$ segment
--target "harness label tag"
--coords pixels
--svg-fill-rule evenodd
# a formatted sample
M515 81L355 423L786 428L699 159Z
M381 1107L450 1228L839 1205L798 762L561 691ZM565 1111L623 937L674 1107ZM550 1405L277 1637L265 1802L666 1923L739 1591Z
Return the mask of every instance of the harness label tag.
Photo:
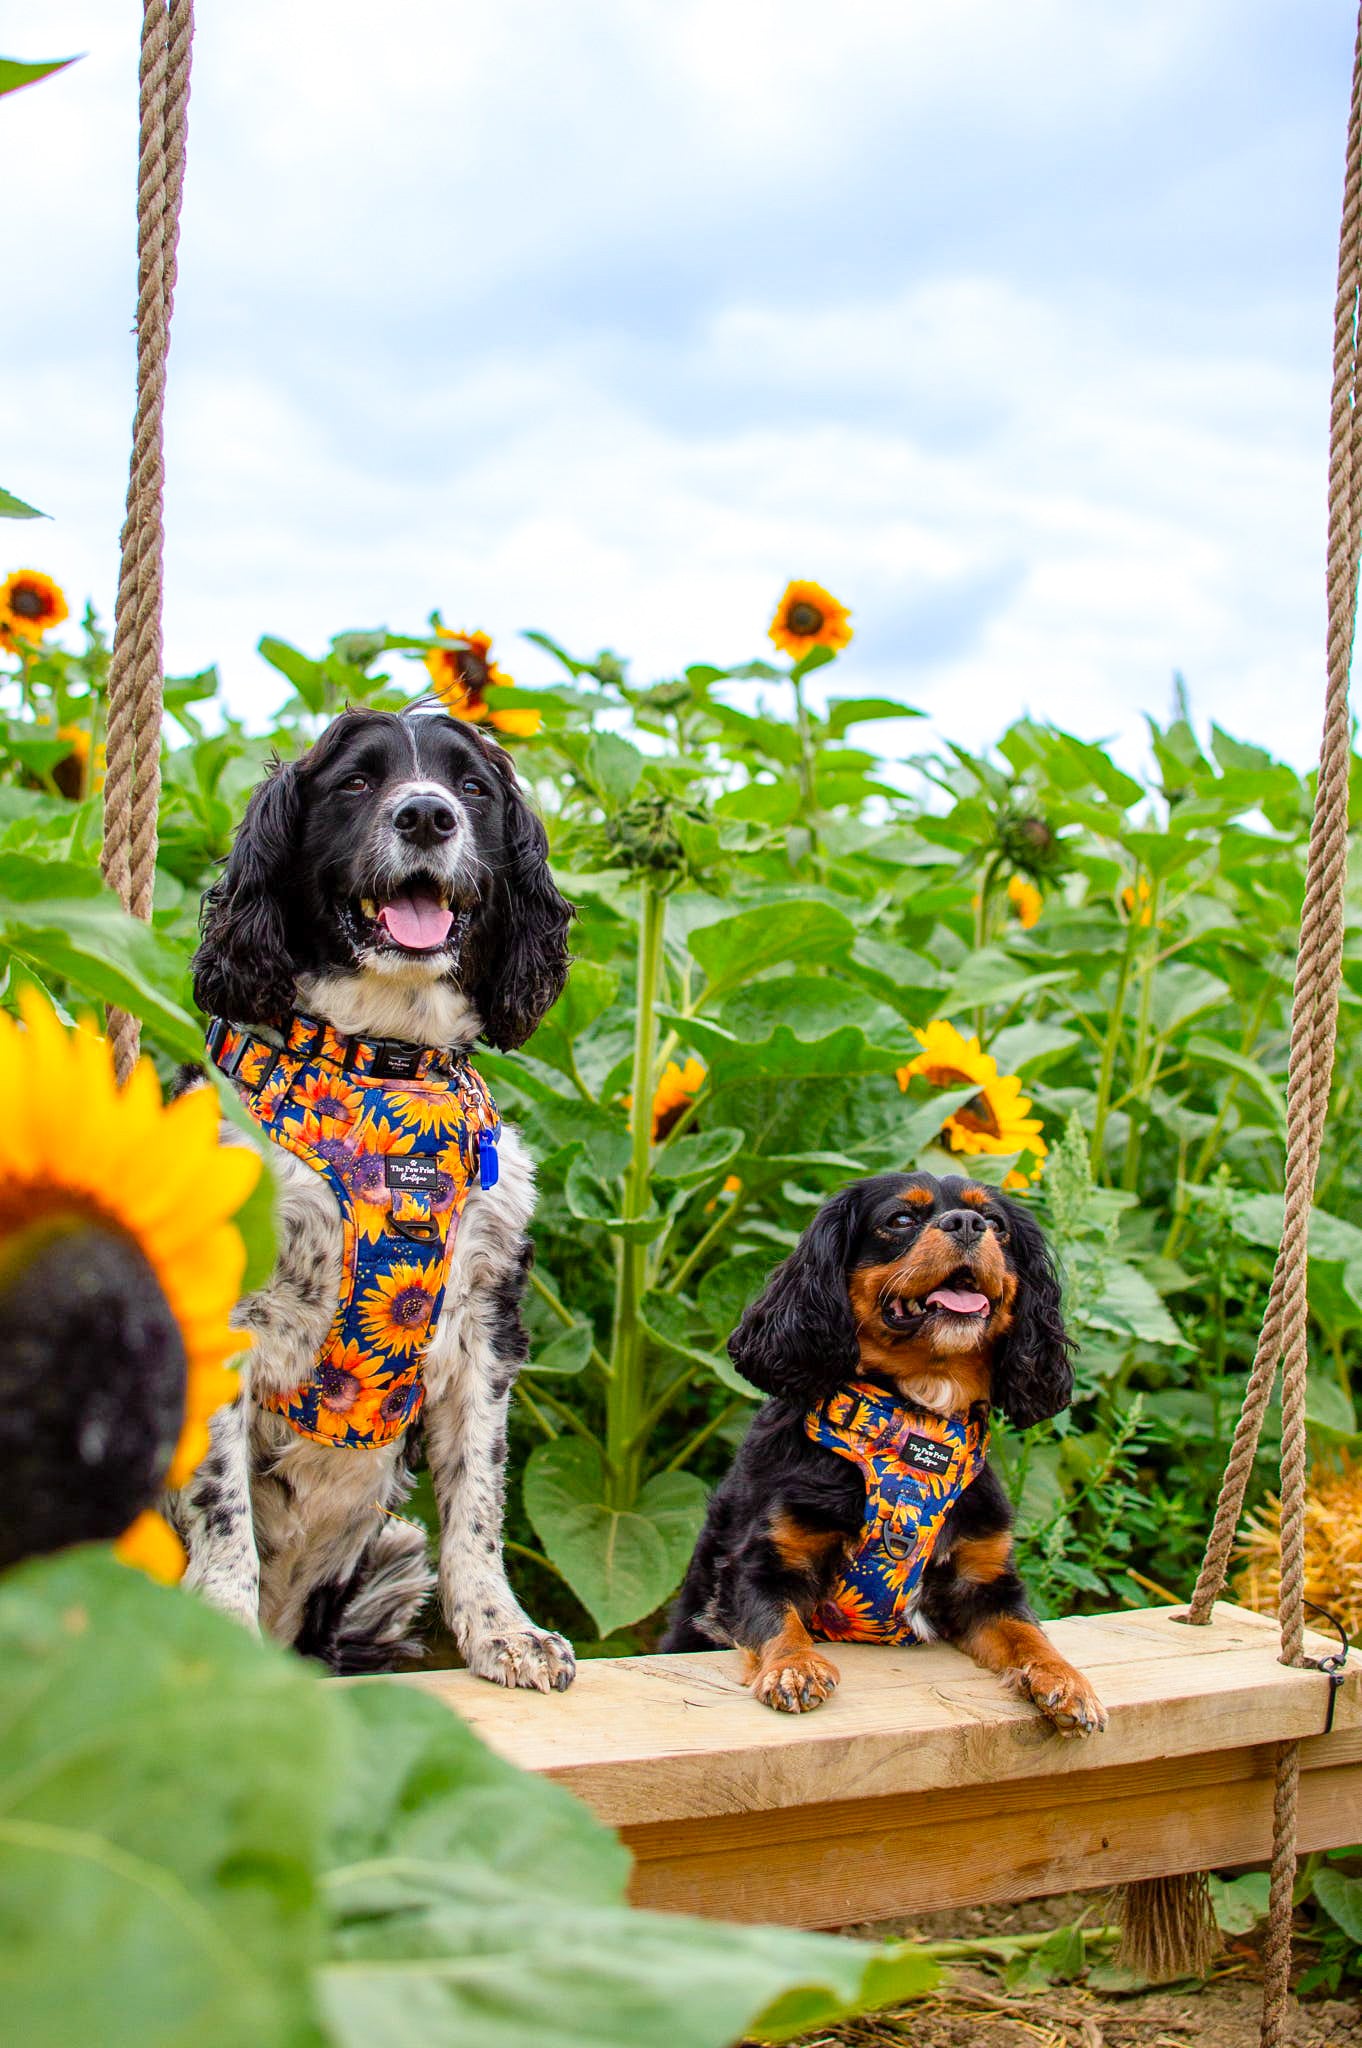
M952 1460L952 1446L911 1432L904 1438L900 1455L903 1463L918 1471L931 1475L944 1475L949 1471Z
M415 1078L418 1073L422 1050L419 1046L409 1046L396 1041L381 1041L375 1051L370 1070L372 1079L408 1080Z
M412 1192L438 1192L440 1179L439 1161L435 1156L423 1155L386 1156L385 1163L385 1184L388 1189Z

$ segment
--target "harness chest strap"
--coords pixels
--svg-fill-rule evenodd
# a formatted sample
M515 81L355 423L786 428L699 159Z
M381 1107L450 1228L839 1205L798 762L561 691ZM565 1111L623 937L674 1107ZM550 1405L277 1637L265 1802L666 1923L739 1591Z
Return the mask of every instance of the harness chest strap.
M981 1409L945 1417L905 1409L881 1388L855 1381L809 1411L803 1424L809 1437L859 1466L866 1484L865 1520L856 1548L843 1563L834 1584L813 1615L813 1632L826 1639L903 1643L917 1640L907 1616L952 1507L983 1469L988 1449L987 1412Z
M424 1398L424 1354L442 1303L454 1235L475 1176L484 1190L496 1185L501 1124L490 1091L462 1053L394 1041L349 1038L314 1018L294 1015L279 1044L217 1019L206 1034L210 1058L234 1083L268 1140L293 1154L329 1182L342 1225L342 1276L336 1311L307 1381L287 1392L261 1398L303 1435L327 1445L361 1448L392 1442L418 1417Z

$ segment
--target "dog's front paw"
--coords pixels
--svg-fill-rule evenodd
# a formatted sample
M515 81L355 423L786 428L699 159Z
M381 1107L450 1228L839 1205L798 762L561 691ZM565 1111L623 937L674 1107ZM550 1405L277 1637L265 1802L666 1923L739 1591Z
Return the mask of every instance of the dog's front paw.
M1032 1664L1014 1674L1017 1689L1048 1717L1061 1734L1080 1737L1102 1732L1107 1726L1107 1711L1091 1686L1081 1673L1060 1659Z
M790 1652L760 1668L751 1683L751 1690L758 1701L777 1711L795 1713L813 1711L836 1691L840 1675L836 1667L816 1650Z
M468 1668L481 1677L510 1688L536 1689L542 1692L565 1691L573 1681L576 1670L574 1652L563 1636L525 1624L493 1633L469 1648L466 1659Z

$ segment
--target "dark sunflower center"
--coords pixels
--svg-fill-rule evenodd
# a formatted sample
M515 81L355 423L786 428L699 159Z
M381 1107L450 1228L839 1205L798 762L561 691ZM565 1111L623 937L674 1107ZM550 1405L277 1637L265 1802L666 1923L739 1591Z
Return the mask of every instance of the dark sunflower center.
M966 1129L996 1138L1000 1135L1000 1129L987 1098L983 1093L977 1093L964 1105L954 1112L954 1119Z
M9 608L14 615L33 620L41 619L46 615L47 607L43 595L31 586L19 585L10 593Z
M808 636L817 632L824 625L824 614L819 608L805 601L798 601L791 606L787 615L787 625L790 631L800 636Z
M456 656L456 663L459 679L470 696L476 699L480 697L489 680L489 666L481 656L469 651L460 651Z
M401 1290L392 1298L391 1313L393 1321L403 1327L417 1327L423 1322L430 1308L430 1298L421 1287L412 1286Z

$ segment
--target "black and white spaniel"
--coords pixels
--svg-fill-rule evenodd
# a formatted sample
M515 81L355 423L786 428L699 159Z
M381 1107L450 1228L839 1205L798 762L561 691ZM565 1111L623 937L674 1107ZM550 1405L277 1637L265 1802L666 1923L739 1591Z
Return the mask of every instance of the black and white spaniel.
M509 756L467 723L420 705L402 713L345 711L297 762L276 765L252 796L223 874L206 895L193 987L202 1010L274 1042L299 1012L351 1039L466 1052L480 1036L502 1050L524 1042L564 986L571 909L550 879L545 831L522 796ZM410 1490L406 1438L362 1449L311 1440L265 1402L306 1381L330 1328L343 1275L341 1209L325 1177L275 1144L263 1146L280 1182L277 1265L267 1285L241 1302L237 1320L255 1339L244 1361L245 1397L214 1418L212 1451L171 1509L190 1552L187 1580L214 1603L340 1671L374 1670L412 1653L414 1624L435 1582L421 1529L394 1513ZM440 1516L438 1581L446 1617L469 1668L503 1684L562 1690L575 1673L570 1645L531 1623L506 1583L501 1542L508 1395L528 1347L518 1308L530 1257L531 1165L517 1133L505 1130L495 1187L473 1183L446 1262L444 1301L425 1350L424 1442Z

